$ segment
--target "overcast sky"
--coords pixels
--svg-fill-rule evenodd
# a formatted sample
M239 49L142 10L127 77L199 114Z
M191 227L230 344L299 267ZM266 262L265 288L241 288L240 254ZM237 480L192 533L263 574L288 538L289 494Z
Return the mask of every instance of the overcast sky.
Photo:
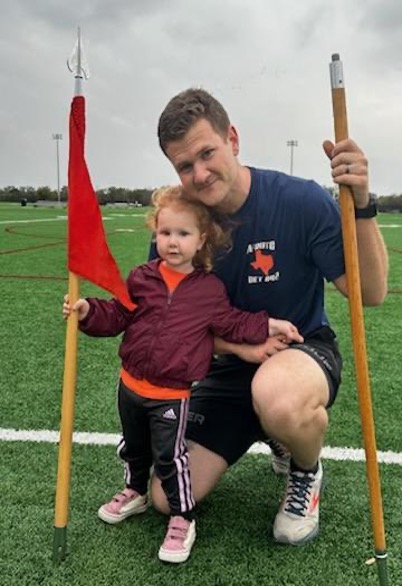
M329 167L321 146L323 139L334 137L329 69L332 53L339 53L344 66L350 135L362 146L370 160L371 190L379 194L402 193L402 0L68 0L0 0L0 186L57 186L56 145L51 134L61 132L60 153L61 186L66 184L68 149L68 115L75 80L65 65L76 41L76 28L80 25L91 76L84 86L87 102L87 129L86 156L95 188L118 186L131 188L152 187L177 181L176 176L159 149L156 132L159 114L172 96L189 86L202 86L222 101L240 134L241 145L240 158L244 164L290 171L290 151L287 140L298 140L298 146L294 150L294 174L315 179L322 184L331 185Z

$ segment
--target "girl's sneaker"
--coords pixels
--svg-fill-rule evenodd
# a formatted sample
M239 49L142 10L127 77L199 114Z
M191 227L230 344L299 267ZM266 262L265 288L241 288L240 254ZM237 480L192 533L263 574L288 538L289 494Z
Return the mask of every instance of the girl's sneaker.
M159 550L158 556L160 560L173 563L180 563L186 561L189 556L196 537L195 520L189 521L180 516L174 516L170 518L167 532L164 541Z
M111 501L101 506L98 511L99 518L105 522L111 524L117 524L130 516L142 513L148 508L148 499L146 494L142 495L130 488L126 488L112 497Z

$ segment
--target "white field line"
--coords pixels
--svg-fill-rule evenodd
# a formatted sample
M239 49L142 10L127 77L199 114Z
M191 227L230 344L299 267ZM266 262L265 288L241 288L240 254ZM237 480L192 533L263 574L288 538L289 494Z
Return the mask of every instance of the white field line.
M0 221L0 224L12 224L10 225L19 224L28 224L33 223L48 222L61 221L65 221L67 220L67 216L56 216L58 217L50 218L35 219L17 220L6 220ZM113 219L110 217L103 217L102 219L108 221Z
M66 219L66 216L57 216L59 217L51 218L34 219L16 220L6 220L0 221L0 224L10 224L29 223L50 222L64 220Z
M59 439L59 432L50 430L21 430L0 428L0 441L20 442L53 443L58 443ZM73 435L73 442L77 444L99 446L112 445L117 446L120 440L120 434L88 432L75 432ZM361 462L365 462L365 453L363 449L350 448L344 447L335 447L325 446L322 451L322 457L329 460ZM387 451L377 451L377 458L379 463L402 465L402 453ZM266 444L258 442L249 449L249 453L256 454L270 454L270 449Z
M379 224L377 225L381 228L401 228L402 226L401 224Z
M134 218L139 217L146 217L147 215L146 213L130 214L122 214L110 213L110 216L114 218L126 218L130 217Z
M362 462L366 461L364 449L341 447L337 447L325 446L322 450L321 457L329 460L344 461ZM402 453L387 451L377 451L377 459L379 463L402 465ZM249 453L263 454L264 453L268 454L271 451L267 445L257 442L249 449Z
M66 221L67 219L67 215L59 216L52 218L28 219L20 220L4 220L0 221L0 224L22 224L31 223L50 222L63 220ZM147 214L132 214L131 216L122 214L121 215L115 214L110 214L110 216L103 216L101 220L113 220L114 218L123 217L127 218L128 217L145 217Z

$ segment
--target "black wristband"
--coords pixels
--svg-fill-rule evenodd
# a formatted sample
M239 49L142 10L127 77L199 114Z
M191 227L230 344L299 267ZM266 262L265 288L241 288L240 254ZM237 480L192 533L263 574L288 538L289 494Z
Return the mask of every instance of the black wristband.
M377 199L374 194L370 194L369 202L365 208L355 208L355 219L367 219L375 217L377 214Z
M375 217L377 214L377 205L375 204L369 204L367 207L363 208L355 208L355 218L358 219L367 219Z

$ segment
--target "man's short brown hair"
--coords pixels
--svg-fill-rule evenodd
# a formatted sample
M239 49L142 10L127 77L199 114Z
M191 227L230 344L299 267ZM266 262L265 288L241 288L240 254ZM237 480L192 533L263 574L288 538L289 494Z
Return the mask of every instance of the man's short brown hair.
M183 138L193 124L202 119L208 120L214 130L224 138L226 138L230 123L228 114L219 101L206 91L200 88L190 88L180 93L171 99L163 111L159 119L158 128L158 138L161 149L166 155L166 149L169 143Z

